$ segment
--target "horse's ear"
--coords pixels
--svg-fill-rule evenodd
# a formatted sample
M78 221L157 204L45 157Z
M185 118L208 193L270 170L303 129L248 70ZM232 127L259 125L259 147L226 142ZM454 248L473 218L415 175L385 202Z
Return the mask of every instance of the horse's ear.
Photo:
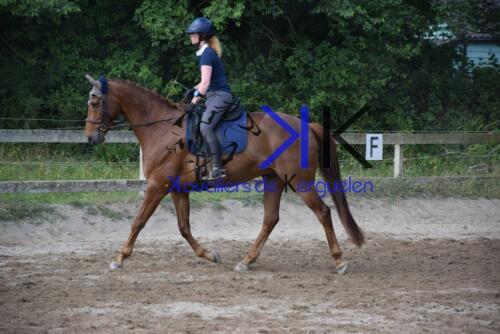
M97 89L101 89L101 83L98 81L94 79L88 74L86 74L85 77L93 86L99 88Z

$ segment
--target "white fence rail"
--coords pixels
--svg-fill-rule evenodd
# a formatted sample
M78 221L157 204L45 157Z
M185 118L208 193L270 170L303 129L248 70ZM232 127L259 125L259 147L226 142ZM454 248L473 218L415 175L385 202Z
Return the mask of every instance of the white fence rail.
M142 190L145 185L142 164L142 150L140 153L139 180L92 180L70 181L6 181L0 182L0 193L28 192L55 192L78 191L105 191ZM457 132L415 133L382 133L384 137L384 145L394 145L394 177L403 177L403 164L404 158L403 149L404 145L453 144L500 144L500 133L461 133ZM82 130L20 130L0 129L0 142L7 143L87 143L88 141ZM105 143L138 143L132 131L115 131L107 134ZM341 136L349 143L355 145L365 145L365 133L345 133Z
M500 132L486 133L462 132L429 132L425 133L383 132L375 131L372 133L383 133L384 137L384 145L427 144L496 144L500 143ZM0 142L23 143L87 143L88 141L82 130L22 130L0 129ZM106 143L137 143L137 140L132 131L111 131L106 136ZM341 136L351 144L365 144L365 133L343 133Z

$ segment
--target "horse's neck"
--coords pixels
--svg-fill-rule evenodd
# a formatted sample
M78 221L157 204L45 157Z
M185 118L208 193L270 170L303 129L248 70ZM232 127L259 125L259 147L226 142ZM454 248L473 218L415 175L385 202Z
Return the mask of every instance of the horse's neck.
M157 142L162 137L168 136L171 132L171 130L175 121L179 116L175 111L171 113L166 111L152 112L151 110L147 111L146 116L143 115L139 109L135 109L131 117L127 117L132 126L132 130L137 138L143 150L147 147L154 146L152 142ZM139 114L139 117L138 117L134 114Z
M134 91L128 91L125 89L131 87L124 87L120 85L116 85L115 93L117 98L120 102L122 110L129 123L132 125L132 130L137 138L143 150L153 145L149 142L156 141L161 137L168 135L176 119L181 116L182 112L174 107L170 106L160 99L157 101L151 101L150 96L144 95L145 93L133 87Z

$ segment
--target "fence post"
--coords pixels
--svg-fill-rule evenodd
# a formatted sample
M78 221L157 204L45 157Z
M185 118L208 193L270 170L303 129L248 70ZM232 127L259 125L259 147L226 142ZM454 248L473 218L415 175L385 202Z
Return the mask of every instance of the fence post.
M141 180L145 180L143 162L143 154L141 146L139 144L140 153L139 160L139 179ZM142 189L140 192L139 190L139 195L141 198L144 197L145 192Z
M139 166L139 179L141 180L145 180L143 162L143 154L141 146L140 149L140 154L139 161L140 159Z
M403 174L403 145L399 144L395 144L394 147L394 177L401 177Z

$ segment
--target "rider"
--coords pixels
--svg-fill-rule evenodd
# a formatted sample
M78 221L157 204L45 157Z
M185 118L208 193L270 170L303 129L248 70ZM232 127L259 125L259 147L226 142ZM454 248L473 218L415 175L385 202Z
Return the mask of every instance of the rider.
M223 64L220 58L222 53L220 43L218 39L214 34L214 29L211 21L203 17L198 17L189 26L186 31L189 34L192 44L199 46L196 52L201 72L201 82L195 86L194 96L191 103L196 104L202 96L206 98L206 109L203 114L200 129L202 135L207 144L210 153L213 160L211 174L213 179L225 177L225 171L222 167L222 153L221 148L214 130L217 124L221 118L225 109L232 101L232 94L225 73Z

